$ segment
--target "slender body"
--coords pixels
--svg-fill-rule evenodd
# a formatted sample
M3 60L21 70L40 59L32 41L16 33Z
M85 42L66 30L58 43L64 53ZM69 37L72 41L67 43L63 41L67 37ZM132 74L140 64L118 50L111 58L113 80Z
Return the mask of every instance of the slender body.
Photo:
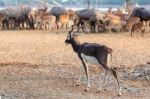
M60 15L59 22L61 23L61 27L64 28L65 25L67 30L69 22L69 13L64 14L66 15Z
M101 67L105 69L106 70L106 74L104 78L104 80L102 84L106 82L105 81L107 75L107 71L108 71L116 78L118 86L119 86L119 95L121 95L121 90L117 76L117 74L115 70L111 68L110 67L109 65L110 57L108 56L112 55L112 49L104 45L100 45L95 43L86 43L80 44L78 40L77 41L77 37L73 33L69 32L66 41L65 39L65 43L71 44L74 51L75 52L76 52L84 67L85 72L87 79L87 88L84 90L88 91L90 87L90 82L89 78L88 67L87 65L88 63L98 65L101 69ZM97 92L100 92L100 87L98 87Z
M131 36L133 36L133 33L136 32L141 32L143 37L144 33L145 29L144 30L143 23L142 22L138 22L138 23L133 24L131 30Z
M126 24L130 31L131 31L131 29L133 25L134 24L140 22L140 18L136 17L130 17L127 21L127 23Z

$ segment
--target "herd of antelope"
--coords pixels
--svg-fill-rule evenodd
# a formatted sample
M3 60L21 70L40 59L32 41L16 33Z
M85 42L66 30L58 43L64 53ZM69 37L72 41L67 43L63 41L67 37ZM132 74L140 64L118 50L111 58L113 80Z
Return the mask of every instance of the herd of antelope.
M141 32L142 34L143 35L145 31L145 25L143 21L141 22L140 18L135 16L132 16L131 18L131 13L125 14L122 10L118 9L116 11L112 11L111 7L107 12L105 12L103 13L97 10L93 9L86 9L75 11L70 9L70 10L60 7L54 7L50 9L46 7L42 9L33 9L27 10L24 6L24 10L21 10L20 14L13 16L10 14L6 14L10 11L10 13L12 9L6 8L0 11L0 25L1 29L26 29L33 29L52 30L62 29L63 28L67 30L67 29L71 28L71 29L73 32L76 28L76 32L79 32L80 28L81 28L83 32L87 33L94 32L103 32L108 31L106 32L111 32L115 30L120 32L125 31L129 31L131 32L131 36L134 32ZM22 7L18 8L15 9L23 9ZM24 13L27 12L28 10L28 13ZM89 30L91 31L86 31Z

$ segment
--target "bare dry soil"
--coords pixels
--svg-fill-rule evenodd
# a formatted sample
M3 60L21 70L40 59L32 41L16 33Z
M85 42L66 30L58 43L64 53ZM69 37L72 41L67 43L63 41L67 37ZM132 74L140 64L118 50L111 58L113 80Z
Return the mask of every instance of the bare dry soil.
M142 37L138 34L131 38L129 33L116 33L94 34L82 34L78 37L81 43L86 42L91 42L95 43L104 44L112 48L113 50L113 57L111 65L112 67L116 67L119 75L119 79L121 83L123 94L120 98L119 96L118 98L116 89L117 87L115 79L110 75L108 77L103 89L100 93L96 93L96 89L97 75L101 73L100 77L103 76L101 71L98 66L94 66L90 65L90 77L92 86L89 92L85 92L84 90L86 86L86 78L84 73L82 77L80 86L76 86L76 81L77 77L81 74L80 69L82 65L76 54L73 51L70 45L66 46L64 42L66 38L67 33L55 33L47 31L27 31L23 30L21 31L0 31L0 96L4 99L128 99L149 99L150 95L150 33L146 33L144 37Z

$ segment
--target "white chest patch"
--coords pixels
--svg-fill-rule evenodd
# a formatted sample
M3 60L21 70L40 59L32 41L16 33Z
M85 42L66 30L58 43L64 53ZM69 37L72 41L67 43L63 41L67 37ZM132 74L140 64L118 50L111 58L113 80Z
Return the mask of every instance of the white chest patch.
M95 57L89 56L87 56L83 54L81 54L82 59L83 57L84 62L85 62L96 65L100 65L98 61Z

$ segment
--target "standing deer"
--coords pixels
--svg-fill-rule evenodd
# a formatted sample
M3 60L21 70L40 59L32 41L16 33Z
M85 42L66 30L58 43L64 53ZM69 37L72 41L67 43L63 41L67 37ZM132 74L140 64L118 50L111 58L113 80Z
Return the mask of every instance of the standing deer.
M87 86L85 90L86 91L88 91L90 87L90 83L89 76L88 68L87 64L89 63L91 64L98 65L101 69L101 67L105 70L106 70L104 79L102 84L106 83L105 82L106 77L107 75L107 71L108 71L116 78L119 89L119 94L117 95L121 95L121 88L118 80L116 71L109 66L110 59L112 55L112 49L104 45L100 45L95 43L86 43L80 44L80 43L77 39L77 37L75 33L72 33L72 31L69 31L67 37L67 39L65 41L66 44L71 44L73 49L75 53L77 53L78 56L82 63L84 67L85 72L87 79ZM99 93L101 89L100 85L97 90L97 93Z
M0 15L0 27L2 30L2 21L4 20L4 16L2 15Z
M136 32L141 32L142 34L142 36L144 36L145 28L143 27L143 23L142 22L138 22L138 23L133 24L131 30L131 36L133 36L133 33Z
M60 15L59 19L59 23L60 23L62 28L64 28L65 25L67 30L69 22L69 13L67 11L64 15Z

